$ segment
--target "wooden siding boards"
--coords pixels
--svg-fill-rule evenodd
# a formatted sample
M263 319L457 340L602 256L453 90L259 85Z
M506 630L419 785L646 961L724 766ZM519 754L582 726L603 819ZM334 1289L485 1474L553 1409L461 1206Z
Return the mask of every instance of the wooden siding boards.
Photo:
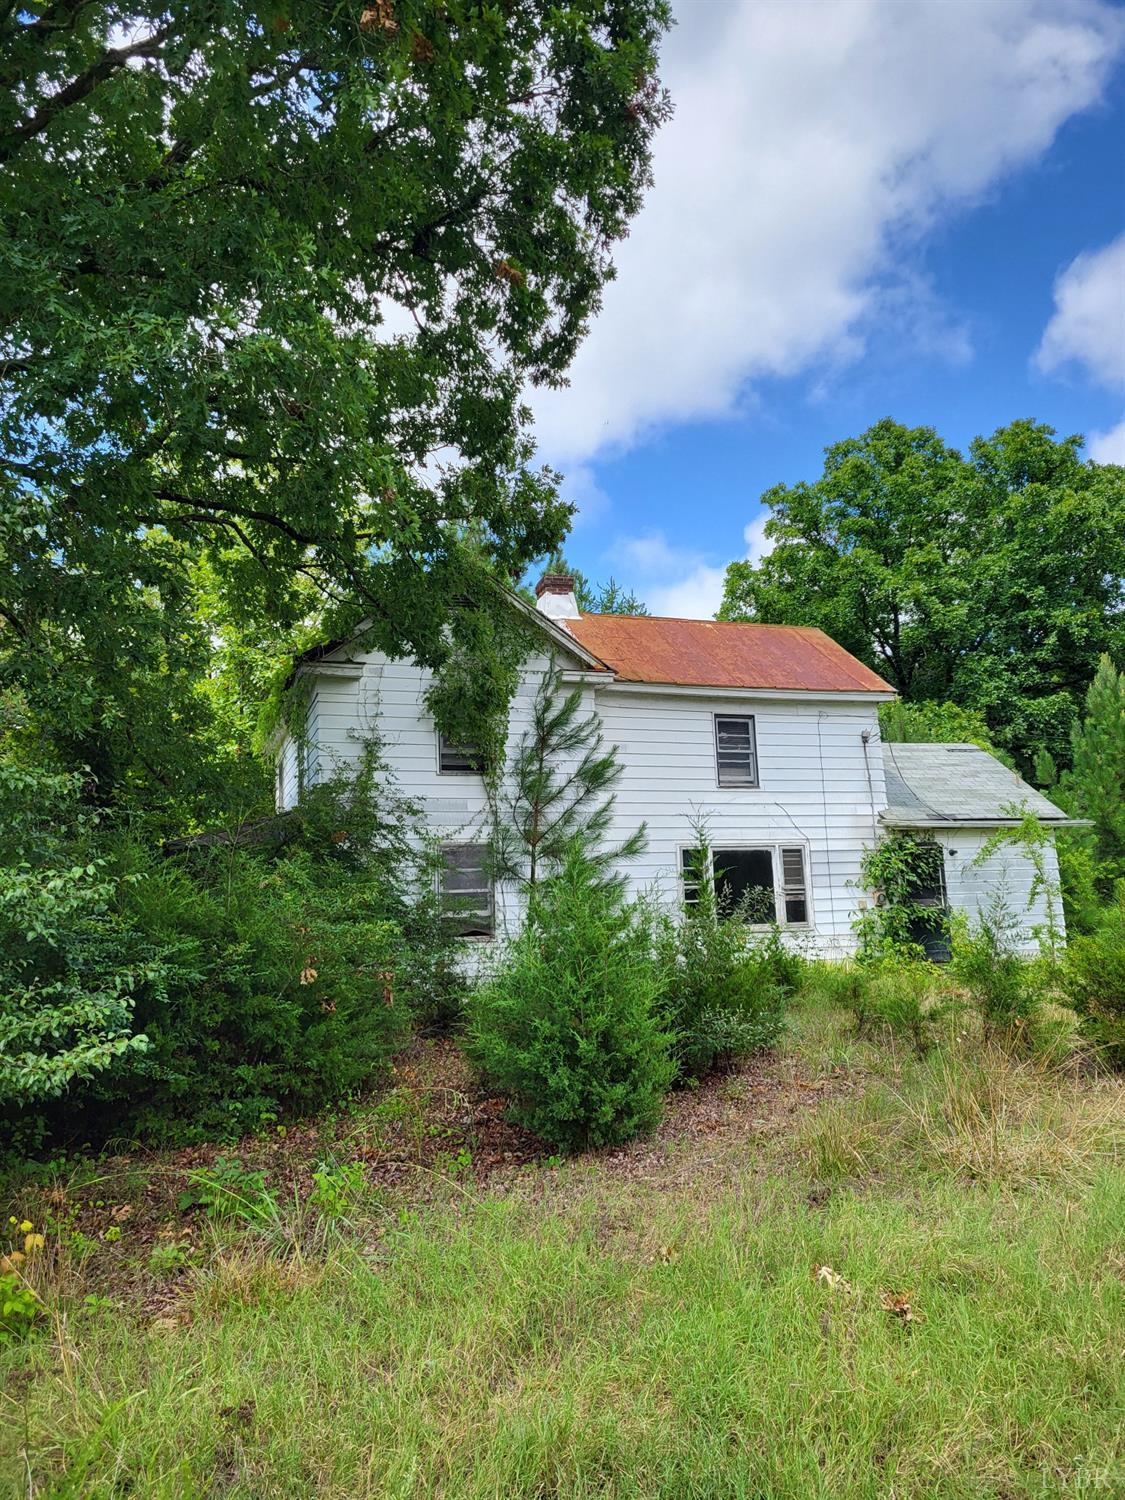
M838 957L854 950L854 921L864 894L860 869L863 852L882 831L877 824L888 799L875 698L867 702L821 696L748 698L730 693L645 692L590 674L579 682L585 709L600 713L606 742L618 746L622 768L608 840L619 843L644 821L649 839L644 854L623 868L631 894L649 893L675 911L680 910L680 851L694 841L693 822L703 817L715 848L801 846L806 852L810 926L790 929L790 941L811 952ZM432 832L450 842L484 841L489 833L487 797L479 775L439 773L436 728L424 704L430 675L413 662L365 653L351 677L318 674L315 662L304 669L311 680L307 779L316 781L357 760L365 737L375 734L402 793L422 803ZM982 868L972 863L989 833L984 829L941 830L950 905L974 916L984 911L998 889L1025 927L1028 952L1033 928L1047 923L1044 894L1027 910L1034 873L1026 856L1011 848L999 851ZM760 776L758 787L719 787L713 724L715 714L754 715ZM511 709L509 744L513 748L526 724L548 657L541 653L529 661ZM512 889L496 892L496 931L501 938L516 931L523 917L521 897ZM283 806L293 806L297 793L296 747L289 737L281 745ZM1057 871L1053 848L1047 861L1052 877Z
M734 698L717 691L713 696L637 695L605 682L581 683L584 709L599 711L607 743L617 743L623 768L609 840L622 841L643 820L648 828L648 850L624 869L632 893L648 892L678 911L680 849L693 841L693 818L704 815L718 847L803 847L807 852L811 928L793 929L795 940L831 953L850 949L861 849L872 838L872 796L884 798L875 704ZM436 728L424 705L430 674L413 663L369 653L356 679L317 675L311 663L316 743L310 749L309 778L323 779L333 768L355 763L366 735L378 733L386 762L404 794L421 802L438 837L470 842L488 835L488 806L481 777L438 771ZM755 788L718 787L713 724L715 713L753 714L756 724L761 784ZM548 657L539 655L530 660L512 706L509 741L513 748L526 724ZM510 934L522 920L522 904L514 890L497 892L497 929ZM861 735L872 736L866 766Z

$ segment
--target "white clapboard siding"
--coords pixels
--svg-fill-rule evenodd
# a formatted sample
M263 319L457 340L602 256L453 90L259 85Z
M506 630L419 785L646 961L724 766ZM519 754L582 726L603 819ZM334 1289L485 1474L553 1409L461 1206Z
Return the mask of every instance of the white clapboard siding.
M611 839L621 842L643 821L649 834L646 852L623 869L634 892L650 892L676 910L680 907L680 850L693 842L693 819L706 818L715 847L803 847L806 858L810 924L791 933L795 942L825 953L847 952L852 947L861 853L873 837L873 820L885 799L875 706L823 697L804 701L632 692L620 686L586 684L581 688L585 707L601 715L606 743L617 744L623 771L618 786ZM375 735L401 792L424 805L429 825L440 838L469 842L488 837L488 806L480 776L439 772L436 728L424 702L431 674L411 662L365 652L351 676L310 673L306 778L310 784L355 761L366 738ZM716 713L755 715L760 787L720 788L717 783L713 719ZM530 707L547 661L539 655L529 662L511 709L509 745L513 749L528 722ZM522 906L513 891L497 892L497 927L501 934L517 929ZM290 777L296 794L296 760ZM865 758L862 735L870 736Z
M877 813L885 798L876 707L822 698L806 702L714 696L639 693L612 684L596 693L607 741L618 744L623 770L617 789L614 836L620 838L643 820L648 834L646 852L626 868L632 889L650 891L669 906L679 905L681 850L694 841L694 823L703 820L713 847L802 847L806 856L810 928L792 930L794 940L823 953L848 951L853 945L862 849L871 842ZM755 789L718 786L714 731L714 715L754 715L759 785ZM865 760L863 732L870 736Z
M950 909L967 915L971 924L983 916L995 916L997 905L1012 923L1017 946L1027 955L1036 954L1052 928L1059 939L1065 934L1056 851L1052 840L1044 847L1043 870L1045 882L1038 879L1033 862L1022 849L1003 844L982 861L981 851L993 834L985 829L962 828L937 835L943 849L947 899Z

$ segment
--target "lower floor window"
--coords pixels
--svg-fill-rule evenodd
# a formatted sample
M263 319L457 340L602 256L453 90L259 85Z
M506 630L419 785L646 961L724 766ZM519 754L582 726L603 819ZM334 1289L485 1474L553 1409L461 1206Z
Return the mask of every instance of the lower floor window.
M718 908L723 915L738 916L752 925L778 924L800 926L809 923L805 852L802 846L724 848L715 846L709 852ZM693 905L698 899L697 850L684 849L681 854L685 905Z
M491 937L494 932L494 893L492 877L488 867L488 846L475 844L451 844L442 846L443 866L440 877L440 892L443 911L452 923L457 935L465 937Z

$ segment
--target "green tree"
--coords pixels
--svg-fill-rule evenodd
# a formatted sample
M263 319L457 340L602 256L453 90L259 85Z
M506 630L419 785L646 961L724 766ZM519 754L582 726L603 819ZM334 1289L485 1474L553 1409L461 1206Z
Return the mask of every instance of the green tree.
M94 843L94 820L78 808L79 777L0 763L0 1111L16 1115L27 1106L61 1094L78 1080L87 1080L148 1042L132 1028L137 990L162 986L163 972L150 953L138 958L136 936L115 912L115 885Z
M989 729L980 712L953 703L925 701L909 703L900 699L879 706L880 737L888 743L972 743L1010 763L1010 759L991 742Z
M1104 870L1107 883L1125 877L1125 672L1118 671L1108 655L1102 657L1086 695L1085 716L1073 732L1072 765L1061 786L1070 811L1091 820L1096 857Z
M549 560L547 566L549 571L569 575L574 579L576 600L582 613L613 614L632 616L648 616L649 611L633 590L620 584L611 575L605 583L594 583L582 572L568 563L560 550L556 551Z
M179 783L186 768L165 762L166 747L208 734L209 703L195 691L211 633L193 614L195 570L205 564L234 618L271 624L280 639L317 610L330 633L368 618L374 641L439 666L459 630L452 604L488 571L508 579L560 541L569 517L550 472L534 470L522 386L559 380L599 302L611 258L648 181L650 141L668 106L653 74L666 0L540 0L492 5L473 0L372 0L371 4L198 5L61 3L4 9L0 25L0 191L6 230L0 249L0 548L4 561L0 685L17 685L36 727L64 762L96 765L101 796L113 799L130 776ZM503 608L477 587L477 609Z
M496 876L532 888L559 868L570 849L581 844L586 862L604 874L617 862L642 853L646 836L643 824L619 846L605 846L602 841L612 819L615 785L622 773L615 746L606 747L597 713L583 714L581 688L564 693L558 668L553 662L541 679L533 703L530 724L522 734L494 796L494 856Z
M632 590L618 583L612 575L603 583L592 584L581 575L576 575L576 590L579 606L583 613L612 614L631 616L648 616L649 611Z
M672 1038L662 1027L659 1004L661 976L653 954L653 935L644 910L623 902L622 893L576 843L566 850L560 870L533 890L526 927L513 942L498 972L469 998L469 1055L486 1078L511 1096L513 1118L550 1143L571 1151L621 1142L656 1123L675 1070L669 1054Z
M881 674L909 701L948 701L982 714L991 738L1027 767L1042 748L1064 762L1082 694L1101 652L1125 645L1125 469L1082 461L1080 438L1057 439L1049 426L1020 420L972 444L967 458L947 446L931 428L909 429L886 418L861 436L829 447L820 480L775 488L762 496L771 513L766 529L774 550L759 563L735 562L729 566L721 618L819 625Z

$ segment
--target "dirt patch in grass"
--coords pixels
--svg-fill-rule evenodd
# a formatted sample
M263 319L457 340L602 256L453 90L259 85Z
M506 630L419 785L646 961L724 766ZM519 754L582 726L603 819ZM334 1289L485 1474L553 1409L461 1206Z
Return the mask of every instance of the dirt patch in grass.
M159 1318L175 1306L193 1269L205 1256L214 1227L199 1194L199 1183L227 1169L259 1179L262 1189L281 1206L308 1202L319 1170L361 1167L363 1191L398 1214L459 1192L490 1190L535 1198L563 1198L589 1189L593 1178L674 1195L688 1190L702 1201L747 1172L748 1160L760 1161L762 1171L789 1151L800 1121L826 1100L849 1095L858 1083L845 1067L825 1067L818 1077L773 1054L764 1054L669 1098L663 1122L650 1136L565 1163L537 1138L506 1120L506 1102L479 1086L454 1040L418 1040L400 1056L384 1089L344 1111L278 1127L224 1146L207 1145L162 1152L134 1151L74 1162L47 1184L23 1184L5 1211L44 1228L59 1259L72 1265L73 1281L95 1286L96 1293Z

